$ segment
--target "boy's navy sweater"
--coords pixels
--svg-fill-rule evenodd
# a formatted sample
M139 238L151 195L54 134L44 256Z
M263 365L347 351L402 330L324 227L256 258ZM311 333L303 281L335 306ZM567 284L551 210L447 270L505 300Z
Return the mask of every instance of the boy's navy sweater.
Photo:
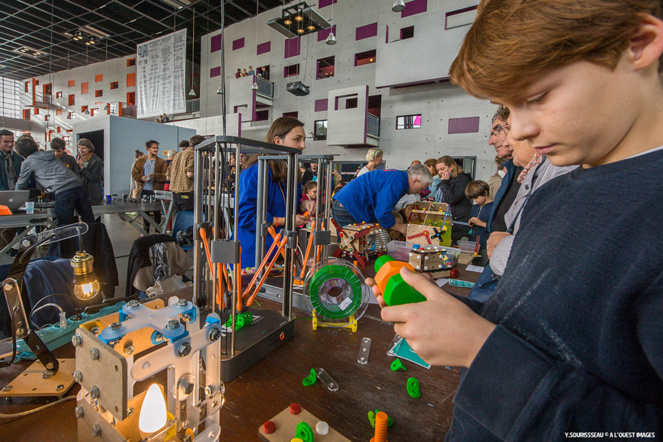
M565 432L655 432L659 438L663 431L663 236L659 234L663 217L663 150L586 170L580 168L550 182L535 193L523 214L521 228L515 240L507 268L493 296L484 304L464 301L484 317L497 325L468 370L464 371L455 400L454 420L447 439L476 441L496 439L545 441L565 439Z
M475 217L486 223L486 227L483 227L476 225L472 227L472 234L467 238L471 241L475 241L478 236L480 239L480 249L486 249L487 241L489 235L487 229L488 222L493 206L493 201L480 205L477 204L473 205L470 214L470 218Z

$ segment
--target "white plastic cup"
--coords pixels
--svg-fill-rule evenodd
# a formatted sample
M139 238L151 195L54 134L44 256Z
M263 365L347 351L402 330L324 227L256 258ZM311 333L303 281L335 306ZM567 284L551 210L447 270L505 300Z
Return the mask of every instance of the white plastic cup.
M34 214L34 202L33 202L30 201L25 203L26 209L26 214Z

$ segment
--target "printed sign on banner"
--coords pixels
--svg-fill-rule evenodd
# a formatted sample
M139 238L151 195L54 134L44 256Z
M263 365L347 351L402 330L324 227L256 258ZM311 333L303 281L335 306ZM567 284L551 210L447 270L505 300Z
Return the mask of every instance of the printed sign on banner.
M186 28L180 31L137 45L137 85L136 97L137 107L137 118L157 117L164 113L169 114L182 113L186 111L185 93L186 39Z

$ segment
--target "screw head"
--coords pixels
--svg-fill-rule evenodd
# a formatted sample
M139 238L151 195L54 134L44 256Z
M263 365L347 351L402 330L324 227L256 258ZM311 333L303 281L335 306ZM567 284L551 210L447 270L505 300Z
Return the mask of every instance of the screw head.
M6 392L11 391L13 388L13 386L11 385L7 385L1 389L3 390L1 391Z
M83 375L81 370L76 370L73 374L74 380L79 383L81 383L83 378Z
M134 309L140 306L140 304L139 302L135 300L130 300L126 305L126 307L130 309Z
M110 327L112 330L116 330L122 327L122 324L119 322L115 322L111 324Z
M94 399L95 399L99 398L100 394L100 391L98 386L94 385L90 390L90 396Z
M134 408L133 407L129 407L131 408L128 408L127 412L127 416L132 416L134 412Z
M64 389L64 385L62 384L60 384L56 386L56 391L60 391Z
M48 362L45 367L47 368L45 369L52 370L54 367L54 363L52 362Z
M177 353L179 357L184 357L189 355L191 351L191 347L190 343L186 342L185 342L181 344L180 345L177 350Z
M100 354L98 348L95 347L91 349L90 353L90 357L92 360L96 360L99 359Z
M177 306L180 307L186 307L188 303L189 302L185 299L179 299L177 303Z
M101 434L101 428L99 424L95 424L92 429L92 436L95 437L99 437Z
M82 407L78 406L74 410L76 418L79 419L83 417L84 415L84 410Z
M74 334L71 341L73 346L76 347L81 346L82 344L82 339L80 335L78 334Z
M133 345L127 345L126 347L125 345L124 351L125 355L129 356L129 355L133 354L133 353L135 349Z
M209 386L205 387L205 393L207 396L211 396L214 392L214 386L212 385L207 385Z
M189 323L191 319L190 315L186 314L183 314L181 317L183 321Z
M20 338L24 337L26 333L26 332L25 328L18 328L16 331L16 336Z
M214 328L209 331L208 336L209 340L213 342L219 339L221 335L221 331L217 328Z
M176 329L180 327L180 324L178 320L169 320L165 328L168 329Z

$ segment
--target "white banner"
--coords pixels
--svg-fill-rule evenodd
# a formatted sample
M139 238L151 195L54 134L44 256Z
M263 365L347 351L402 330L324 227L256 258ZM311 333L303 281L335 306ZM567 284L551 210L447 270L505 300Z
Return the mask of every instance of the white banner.
M169 115L186 112L185 93L186 39L186 29L143 43L137 46L137 73L136 77L137 87L137 118L157 117L164 113Z

